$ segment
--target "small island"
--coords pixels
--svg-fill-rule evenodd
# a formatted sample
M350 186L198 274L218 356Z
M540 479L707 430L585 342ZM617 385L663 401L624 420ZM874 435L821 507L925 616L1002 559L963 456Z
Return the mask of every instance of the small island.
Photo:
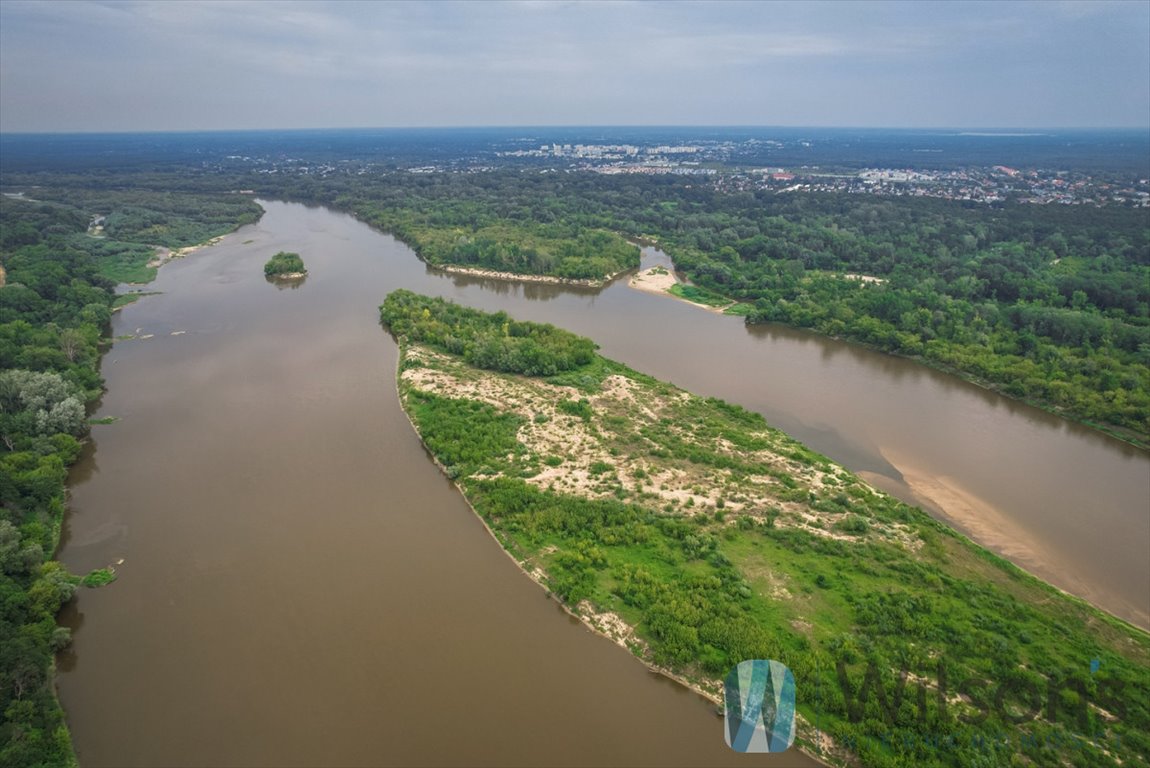
M273 280L300 280L308 275L302 259L298 253L280 251L266 262L264 266L264 273L267 278Z

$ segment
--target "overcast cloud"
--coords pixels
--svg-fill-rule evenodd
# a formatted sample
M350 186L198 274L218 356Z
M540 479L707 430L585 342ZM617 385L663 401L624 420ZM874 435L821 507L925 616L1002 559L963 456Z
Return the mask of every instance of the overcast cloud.
M1150 125L1150 2L811 3L515 2L416 3L244 1L31 2L0 0L0 131L90 131L477 125L765 125L939 127L1145 127Z

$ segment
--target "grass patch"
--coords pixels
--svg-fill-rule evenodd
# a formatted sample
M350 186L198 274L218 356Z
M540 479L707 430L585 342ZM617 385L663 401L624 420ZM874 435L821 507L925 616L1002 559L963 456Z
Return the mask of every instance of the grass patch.
M697 304L713 307L724 307L731 304L731 300L711 290L681 283L677 283L668 289L668 292L675 296Z
M154 295L159 295L163 292L153 291L138 291L124 294L118 294L113 298L112 308L115 309L132 304L142 297Z
M104 586L116 580L117 576L114 570L110 568L99 568L91 571L79 580L82 586L94 588Z

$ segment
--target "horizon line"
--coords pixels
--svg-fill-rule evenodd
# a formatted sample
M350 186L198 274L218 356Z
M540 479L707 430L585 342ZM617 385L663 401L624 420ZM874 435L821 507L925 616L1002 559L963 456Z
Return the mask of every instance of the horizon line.
M1146 132L1150 139L1150 125L1138 126L1123 125L1093 126L1060 125L1056 126L902 126L748 124L594 124L507 124L379 126L273 127L167 129L53 130L6 130L0 127L0 136L86 136L177 134L211 134L277 132L292 133L343 131L456 131L479 130L640 129L713 130L717 129L744 130L828 130L952 132L959 135L995 134L1004 137L1045 135L1051 132L1114 131Z

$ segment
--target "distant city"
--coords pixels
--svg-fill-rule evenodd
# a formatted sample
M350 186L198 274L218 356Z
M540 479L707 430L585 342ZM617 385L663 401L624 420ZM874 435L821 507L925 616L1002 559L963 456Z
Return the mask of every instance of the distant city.
M321 177L404 172L416 174L493 172L501 169L543 173L586 172L609 175L669 175L693 177L719 191L796 194L828 192L891 197L926 197L993 205L1009 201L1028 204L1150 207L1150 136L1144 131L1106 130L1033 133L791 128L541 128L528 135L523 128L430 129L343 129L319 131L255 131L131 134L8 134L0 136L0 167L10 173L53 157L53 161L93 169L154 166L162 158L183 157L207 173L245 173Z
M743 142L719 141L679 144L653 143L545 143L529 148L495 150L448 158L441 163L414 165L403 168L409 173L488 172L503 167L532 167L541 172L586 171L610 175L630 174L700 176L717 190L735 192L766 190L786 194L825 192L902 197L927 197L990 204L1008 201L1037 204L1150 207L1150 177L1134 177L1128 172L1035 167L1017 168L1005 165L946 167L917 166L848 168L834 160L824 165L772 165L747 167L745 161L769 153L810 149L814 143L804 140L791 143L753 139ZM258 173L326 176L341 173L364 174L380 171L380 163L354 159L318 164L312 159L266 156L228 155L219 167L233 169L238 164ZM943 152L937 149L913 150L916 154L931 155Z

